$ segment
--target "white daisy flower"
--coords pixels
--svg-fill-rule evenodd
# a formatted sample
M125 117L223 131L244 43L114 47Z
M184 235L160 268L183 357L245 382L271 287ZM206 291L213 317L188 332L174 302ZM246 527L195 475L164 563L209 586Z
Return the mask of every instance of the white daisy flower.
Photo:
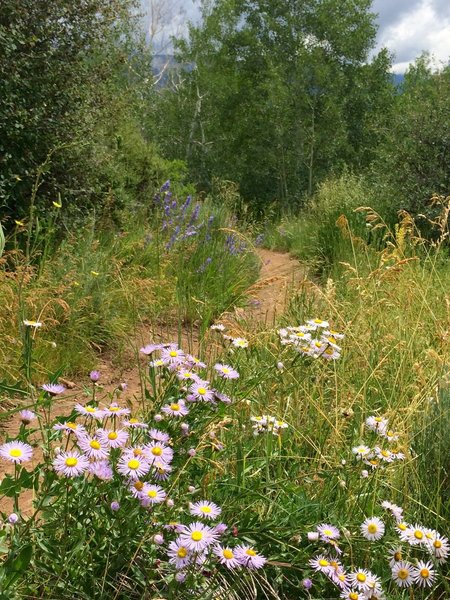
M416 584L421 587L431 587L435 580L436 575L433 566L431 562L418 561L417 566L414 570L413 578Z
M167 496L166 492L160 486L145 483L141 492L139 496L141 501L141 505L145 507L164 502Z
M401 547L396 547L394 548L393 548L388 551L389 557L389 565L391 569L398 563L402 561L403 561L403 552Z
M126 476L133 480L138 480L149 472L150 468L150 465L147 461L137 457L122 456L119 460L117 467L118 472L125 476Z
M448 539L442 536L441 536L437 531L435 537L432 541L427 539L427 548L432 556L436 559L438 563L444 563L448 556L450 551L450 547Z
M413 584L414 580L414 570L413 566L409 563L405 561L399 561L394 564L392 568L392 577L395 583L400 587L409 587Z
M232 345L238 348L246 348L249 346L249 342L245 338L241 338L237 337L239 338L233 338L232 341Z
M360 445L352 448L352 452L356 457L357 459L361 460L364 458L369 458L372 454L372 449L365 445Z
M360 529L362 534L367 540L372 541L380 540L383 536L385 531L385 525L380 519L376 517L371 517L373 518L368 518L361 524Z

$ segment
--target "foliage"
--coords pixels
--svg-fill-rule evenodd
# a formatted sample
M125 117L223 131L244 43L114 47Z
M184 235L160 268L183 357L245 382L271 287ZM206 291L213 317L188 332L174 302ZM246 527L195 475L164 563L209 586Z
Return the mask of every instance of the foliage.
M302 3L256 2L230 2L221 0L204 6L202 25L191 27L188 41L179 43L179 62L190 67L176 70L172 85L161 90L158 105L165 116L157 136L165 155L187 160L191 175L203 189L211 189L213 177L236 182L243 197L259 209L276 199L283 207L300 201L306 193L311 193L332 168L338 171L347 163L360 167L369 163L381 131L381 122L388 116L393 91L388 72L390 57L383 51L371 63L367 63L367 55L374 42L375 30L369 1L344 2L310 0Z
M405 209L416 215L425 212L425 218L432 218L437 213L427 201L434 195L448 195L450 190L450 165L449 161L450 117L446 94L450 81L450 70L448 66L437 71L433 69L429 57L425 55L418 59L407 71L400 92L396 97L392 120L386 133L385 139L377 151L379 158L373 167L376 184L383 189L394 210ZM395 219L395 214L390 212L391 222ZM422 220L418 225L426 226L426 222Z
M32 397L40 426L21 424L16 438L33 443L34 435L44 442L33 449L37 458L31 470L26 464L5 478L0 490L11 499L35 485L36 501L32 517L20 512L20 520L3 528L5 560L2 571L4 592L65 598L77 593L80 598L188 597L270 598L288 600L300 597L338 598L340 592L329 571L317 572L309 560L321 555L353 573L363 567L376 575L388 598L404 598L404 592L395 582L389 562L391 548L399 548L414 575L418 559L430 563L433 588L413 589L420 596L442 600L449 594L449 584L429 542L416 544L409 534L400 540L395 513L433 541L441 536L448 519L445 450L448 444L448 388L445 299L449 282L439 250L406 234L393 239L387 249L373 254L364 274L356 262L343 266L338 277L321 288L305 280L283 318L281 334L244 321L231 324L220 342L220 331L207 332L203 345L208 368L195 367L177 346L150 345L141 349L153 362L141 370L146 392L133 398L118 389L104 395L96 382L85 388L81 403L105 409L103 427L111 430L130 415L113 415L129 405L139 420L172 436L173 471L167 481L157 482L175 504L160 502L149 511L131 494L126 478L117 471L121 450L110 451L113 479L96 476L65 478L48 468L59 456L82 442L65 422L85 425L92 434L97 427L93 418L72 410L70 391L65 394L71 405L64 415L53 413L57 403L44 391ZM220 518L229 526L219 541L232 549L241 541L268 559L262 570L227 571L209 549L202 565L192 563L178 575L168 560L168 543L177 537L170 522L192 523L192 503L205 498L223 508ZM326 361L318 349L315 357L306 355L289 325L299 326L313 315L329 315L331 327L346 334L343 340L334 332L322 347L339 344L338 358ZM192 402L193 380L178 381L174 367L188 364L208 392L214 387L227 396L217 396L218 403ZM380 517L384 531L379 540L371 541L360 527L366 518ZM213 359L219 348L221 364L233 365L240 377L222 380ZM134 448L150 443L147 430L129 428L130 442ZM184 400L189 411L183 420L168 416L164 405L179 404ZM328 324L316 318L303 330L320 338ZM370 458L358 458L354 450L363 444L371 450ZM336 527L340 533L334 540L319 531ZM247 336L248 346L236 340L236 329ZM416 252L423 244L428 249L424 258ZM395 504L394 510L381 504L387 501Z
M0 349L1 374L13 379L17 378L16 364L21 350L20 340L24 332L22 320L32 318L45 324L35 349L39 377L63 364L67 373L75 373L85 369L94 360L95 352L106 347L123 350L130 333L150 322L172 328L187 322L194 327L205 328L216 315L236 304L256 276L257 266L249 248L235 253L229 241L242 235L230 227L232 223L231 214L206 202L188 201L189 207L184 216L192 225L188 235L175 235L181 213L172 205L183 206L166 188L158 202L154 200L142 207L134 205L133 212L120 213L120 221L128 226L125 230L120 229L110 220L90 218L81 222L60 241L55 251L46 253L45 248L54 247L62 210L54 207L40 224L39 235L33 230L30 243L26 241L30 234L24 226L17 225L10 238L11 249L2 258L0 274L0 296L4 310L0 319L1 336L14 345ZM31 263L19 249L30 246Z

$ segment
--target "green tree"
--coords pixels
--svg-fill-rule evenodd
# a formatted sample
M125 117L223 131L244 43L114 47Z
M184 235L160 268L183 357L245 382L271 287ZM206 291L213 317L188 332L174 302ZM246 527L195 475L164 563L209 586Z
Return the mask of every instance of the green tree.
M389 187L394 209L402 208L414 213L425 213L432 217L433 210L428 201L435 194L450 195L450 107L448 101L450 86L450 66L437 71L432 68L430 58L425 54L416 61L407 71L400 92L396 98L395 108L384 142L379 149L379 159L376 166L379 179L385 180Z
M119 78L123 84L131 74L127 66L133 59L130 53L129 34L134 24L132 15L134 0L85 0L78 2L67 0L2 0L0 7L0 199L8 212L18 215L26 211L37 170L46 163L38 198L56 198L58 192L62 193L65 205L78 203L87 206L98 190L98 169L93 152L99 125L106 118L114 119L122 107L116 99ZM123 85L119 88L124 92L127 87Z
M391 63L385 51L368 64L368 53L374 43L376 31L370 0L293 0L286 2L271 0L216 0L203 3L203 19L199 26L190 28L188 41L178 43L179 61L191 68L177 72L176 85L161 92L161 105L165 108L164 135L157 134L168 155L186 159L201 188L209 188L213 175L236 181L243 196L260 206L275 200L284 203L301 198L309 192L332 170L340 170L344 164L360 166L371 161L373 150L371 136L392 98L392 87L387 71ZM170 134L177 131L175 142Z

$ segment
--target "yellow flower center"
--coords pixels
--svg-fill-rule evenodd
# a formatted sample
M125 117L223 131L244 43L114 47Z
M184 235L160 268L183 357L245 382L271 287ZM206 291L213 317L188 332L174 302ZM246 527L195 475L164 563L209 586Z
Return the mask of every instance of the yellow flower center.
M425 579L429 577L430 575L430 571L428 569L424 568L420 570L420 573L421 577L425 578Z
M154 490L149 490L147 494L148 496L148 497L152 498L156 498L157 496L157 492Z
M96 411L96 409L95 408L90 406L86 406L85 409L87 412L92 413Z
M174 358L177 357L178 353L175 351L170 351L169 355Z
M314 323L319 324L321 324L323 321L320 319L314 319Z
M134 486L134 487L137 491L141 491L142 490L144 485L143 482L139 481L137 481L133 484Z
M120 410L120 408L115 406L110 406L109 409L111 412L116 412Z
M391 453L390 452L386 450L382 450L381 452L382 456L386 458L390 457Z
M376 533L378 530L377 526L374 524L372 523L368 525L368 532L372 534Z
M233 552L229 549L224 549L223 551L223 555L226 559L230 559L234 558L234 556Z
M409 571L406 569L399 569L398 573L397 574L399 578L399 579L403 580L407 579L409 575Z
M433 546L438 549L442 547L442 542L440 540L436 540L433 542Z
M375 417L374 420L378 423L382 422L382 418L380 417Z
M203 538L203 533L200 531L193 531L191 535L191 539L196 542L201 541Z
M325 354L332 355L334 353L334 349L330 347L328 347L327 349L326 347Z
M207 389L203 387L199 387L201 388L198 388L198 394L202 395L206 394Z
M316 340L315 345L317 348L321 348L323 344L321 342L317 341Z
M70 457L65 460L65 462L66 466L71 467L73 467L77 465L78 461L78 459L74 457Z
M427 539L431 540L433 539L433 535L430 533L426 533L425 536Z
M188 550L184 547L180 547L177 552L177 556L180 558L184 558L187 556L188 552Z
M128 462L128 467L133 470L135 470L139 468L140 464L139 460L133 459Z
M134 424L135 424L139 422L138 419L134 418L130 418L132 419L129 419L129 423Z
M252 549L247 549L246 552L247 555L252 556L252 557L257 555L257 553Z
M77 428L77 424L72 422L67 422L66 424L70 429L75 430Z
M359 598L359 594L355 592L351 592L349 595L349 600L358 600Z
M424 535L422 531L418 530L415 530L414 532L414 536L415 538L420 540L423 539Z
M99 450L101 447L100 443L96 440L92 440L90 443L90 447L96 450Z
M117 439L118 435L117 432L113 432L115 431L108 433L108 438L109 440L113 440Z
M356 577L357 581L361 583L363 583L365 582L367 578L365 574L363 573L358 573Z
M202 506L201 508L200 506L200 511L204 513L211 513L211 508L208 506Z
M157 446L153 448L152 447L151 451L154 456L161 456L162 454L162 449L159 447Z
M324 529L323 532L324 534L329 536L332 535L333 532L329 529Z
M395 552L393 556L394 560L397 561L397 562L402 560L402 556L401 552Z
M400 523L399 522L398 527L401 531L405 531L407 528L406 524L404 523Z
M21 449L19 448L14 448L10 450L9 453L11 457L16 458L21 457L23 453Z
M225 374L229 374L230 372L230 370L228 368L224 367L223 366L222 371Z
M136 449L133 449L133 455L136 456L141 456L143 453L142 449L138 448L134 448Z
M327 560L323 559L320 559L318 564L322 567L328 567L330 564Z
M172 403L170 406L171 410L175 411L179 411L180 409L180 405L177 403Z

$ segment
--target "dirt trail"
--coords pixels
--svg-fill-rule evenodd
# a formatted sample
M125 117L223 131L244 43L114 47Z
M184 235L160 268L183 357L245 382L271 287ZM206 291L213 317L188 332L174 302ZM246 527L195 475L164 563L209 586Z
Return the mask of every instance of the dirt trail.
M244 320L246 328L258 327L262 324L272 328L277 318L284 311L291 296L305 276L305 268L288 254L262 249L256 249L261 262L261 267L258 279L247 292L248 304L243 308L235 308L233 312L222 315L232 333L238 334L240 330L239 321ZM106 356L97 363L97 368L101 373L101 397L106 392L112 392L122 382L126 382L128 388L121 396L121 403L125 402L132 406L141 395L141 387L139 370L132 359L123 361L121 368L116 367ZM144 327L137 341L138 347L142 344L161 341L165 342L175 340L181 335L181 345L184 350L197 354L199 347L199 337L196 329L178 331L170 328L150 331ZM88 398L82 389L90 384L85 381L80 384L73 384L62 379L69 389L61 396L55 398L51 411L51 418L70 414L76 400L84 405ZM1 434L7 432L8 437L14 439L19 430L20 422L17 414L5 425L5 430L0 433L0 443L5 436ZM25 515L32 513L32 492L27 490L21 494L20 503L21 512ZM14 474L14 467L0 460L0 480L7 474ZM12 500L3 498L0 511L8 512L12 510ZM35 450L31 468L41 461L40 452Z

